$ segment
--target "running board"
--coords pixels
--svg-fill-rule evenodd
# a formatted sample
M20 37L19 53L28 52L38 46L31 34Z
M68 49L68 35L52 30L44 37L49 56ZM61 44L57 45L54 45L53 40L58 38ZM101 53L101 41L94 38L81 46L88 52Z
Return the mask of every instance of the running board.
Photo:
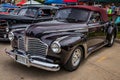
M88 49L88 54L90 54L95 51L107 45L107 42L103 42L99 44L92 47Z

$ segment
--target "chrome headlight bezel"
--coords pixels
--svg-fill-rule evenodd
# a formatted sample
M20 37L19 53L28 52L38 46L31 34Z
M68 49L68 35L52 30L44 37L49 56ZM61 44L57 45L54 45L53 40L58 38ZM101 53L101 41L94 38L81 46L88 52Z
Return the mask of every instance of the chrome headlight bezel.
M14 38L14 33L12 32L11 31L8 35L9 40L12 41Z
M56 41L51 44L51 48L54 53L60 53L61 51L61 46L59 42L57 41Z

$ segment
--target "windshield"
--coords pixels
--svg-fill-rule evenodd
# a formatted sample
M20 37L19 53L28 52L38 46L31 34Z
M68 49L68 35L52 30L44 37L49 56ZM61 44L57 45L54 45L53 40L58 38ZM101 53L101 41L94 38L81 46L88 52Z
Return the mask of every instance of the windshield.
M0 8L0 12L7 12L7 8L1 7Z
M88 18L89 12L91 12L87 10L72 8L68 8L70 9L62 9L58 11L55 18L59 21L63 21L72 22L76 22L74 23L79 22L86 22Z
M35 17L37 13L37 9L35 8L29 8L31 9L27 8L23 8L25 9L21 9L18 14L18 15L31 17Z

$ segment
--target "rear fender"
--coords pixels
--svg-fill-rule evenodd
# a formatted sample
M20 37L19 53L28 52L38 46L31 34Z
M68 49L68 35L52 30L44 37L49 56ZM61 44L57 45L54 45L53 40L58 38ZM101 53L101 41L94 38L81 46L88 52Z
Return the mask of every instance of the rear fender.
M118 31L118 30L117 26L113 24L112 24L110 25L109 26L107 30L107 40L114 32L115 35L115 39Z

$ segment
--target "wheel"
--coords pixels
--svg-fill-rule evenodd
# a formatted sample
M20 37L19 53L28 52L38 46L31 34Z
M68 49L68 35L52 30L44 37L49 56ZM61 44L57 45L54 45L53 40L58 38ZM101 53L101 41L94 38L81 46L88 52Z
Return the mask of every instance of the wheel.
M108 42L107 46L110 47L114 44L115 36L115 35L116 34L112 33L108 40Z
M83 49L80 47L78 47L74 49L71 56L68 61L64 66L64 68L68 71L72 71L76 70L79 66L83 58Z

